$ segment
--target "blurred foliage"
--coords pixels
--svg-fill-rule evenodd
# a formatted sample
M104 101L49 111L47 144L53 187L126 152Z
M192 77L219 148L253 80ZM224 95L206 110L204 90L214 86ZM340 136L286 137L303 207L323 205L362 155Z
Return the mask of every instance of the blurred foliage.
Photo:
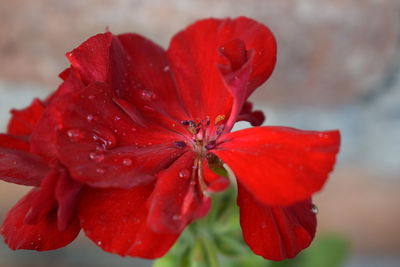
M193 222L181 236L178 241L167 255L155 262L153 267L215 267L219 266L242 267L341 267L347 255L349 248L347 241L341 237L333 235L322 235L316 238L311 246L302 252L294 259L286 260L279 262L268 261L261 257L254 254L248 247L243 240L240 227L238 207L235 205L236 201L236 191L231 187L231 189L213 196L213 207L208 216L200 220Z

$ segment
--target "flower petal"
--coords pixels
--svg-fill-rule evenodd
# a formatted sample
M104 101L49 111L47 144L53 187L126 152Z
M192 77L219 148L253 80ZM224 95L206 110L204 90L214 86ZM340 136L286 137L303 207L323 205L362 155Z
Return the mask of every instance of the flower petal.
M213 152L231 168L238 179L260 202L271 205L287 205L310 198L312 194L321 189L333 168L340 145L340 135L338 131L319 132L315 131L305 131L284 127L255 127L224 135L218 142L221 142Z
M147 201L153 189L153 184L135 187L129 190L115 189L102 189L86 188L82 195L80 211L80 218L82 227L88 237L105 251L118 254L122 256L131 256L152 259L163 256L175 242L180 234L162 234L154 232L146 222L146 218L148 214Z
M27 214L31 208L32 200L36 197L37 191L33 190L17 203L7 214L0 231L11 250L22 249L27 249L40 251L51 250L65 246L74 240L78 234L80 230L79 222L76 218L65 231L59 231L57 227L57 217L56 210L51 211L41 220L35 224L28 224L24 223Z
M278 261L288 258L293 258L302 250L309 246L315 235L317 221L316 216L312 211L313 206L310 200L296 203L289 206L271 206L265 205L257 201L247 189L239 183L238 188L238 204L240 208L240 221L245 241L255 254L262 256L267 259Z
M59 176L56 185L54 189L54 196L57 201L58 205L57 217L58 229L62 231L66 230L70 224L77 215L77 210L79 199L79 194L83 188L83 184L71 178L63 168L61 172L59 169Z
M164 49L155 44L151 41L137 34L124 34L114 37L111 55L111 85L116 92L117 96L127 101L140 109L142 114L148 120L152 120L170 127L174 120L179 122L187 117L180 100L169 68L169 64ZM165 125L166 120L169 124Z
M42 160L42 159L35 155L30 153L18 150L0 147L0 179L5 181L22 185L33 186L38 186L46 174L48 170L47 166Z
M211 204L209 197L204 196L200 188L198 181L198 173L194 163L195 155L193 152L188 152L175 161L169 168L159 173L157 183L154 191L151 197L150 202L149 215L147 220L149 225L154 231L162 233L179 233L193 220L207 214Z
M187 150L186 146L176 145L176 140L183 139L181 135L145 121L145 125L140 122L136 121L126 103L113 99L113 93L111 88L105 84L99 83L94 83L87 87L63 97L63 103L59 102L57 106L56 111L61 118L62 129L57 131L57 152L62 163L66 165L71 173L72 177L82 182L97 187L114 187L127 188L148 182L154 178L154 174L168 165L176 158Z
M38 99L34 99L31 104L27 107L21 110L17 110L15 109L11 110L12 117L8 125L8 133L14 135L30 135L41 117L43 113L45 108L43 103Z
M275 65L276 59L276 41L268 28L253 20L243 17L233 19L208 19L199 21L195 23L176 35L171 42L170 47L167 51L176 80L177 86L188 111L193 118L204 118L208 115L212 120L219 115L229 116L232 106L232 97L239 98L238 111L246 98L270 76ZM238 88L232 88L231 80L239 79L240 73L245 74L247 69L247 75L242 75L240 82L241 86L234 85ZM243 69L246 64L247 68Z
M88 84L95 81L99 82L103 82L107 81L109 73L109 57L111 44L113 36L110 32L106 32L108 33L98 34L90 38L83 43L78 47L72 51L67 53L66 55L70 62L73 68L79 72L82 79L85 84Z
M37 124L34 131L30 137L31 151L32 152L41 156L48 160L52 160L57 157L56 138L56 130L61 127L60 116L56 109L63 103L65 96L73 92L83 90L84 85L78 77L78 73L74 70L70 70L68 73L69 75L56 91L47 98L45 102L46 108L40 120Z

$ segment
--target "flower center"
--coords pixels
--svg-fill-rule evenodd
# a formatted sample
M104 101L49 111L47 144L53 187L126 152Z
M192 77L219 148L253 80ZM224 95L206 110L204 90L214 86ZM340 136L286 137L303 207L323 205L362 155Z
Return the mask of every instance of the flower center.
M223 123L225 119L225 115L218 115L215 120L213 124L208 116L206 119L200 120L187 120L181 121L181 124L185 126L189 134L189 138L192 145L193 149L197 154L198 158L202 159L206 158L208 151L214 148L217 144L217 140L224 130L225 124Z

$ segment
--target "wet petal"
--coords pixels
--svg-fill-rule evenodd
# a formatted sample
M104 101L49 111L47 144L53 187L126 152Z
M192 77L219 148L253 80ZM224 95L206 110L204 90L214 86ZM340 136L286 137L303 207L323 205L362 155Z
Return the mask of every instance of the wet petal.
M239 182L261 202L270 205L287 205L310 198L312 194L320 190L333 168L340 145L340 135L338 131L319 132L315 131L305 131L284 127L255 127L224 135L219 142L221 142L213 152L227 164L233 171Z
M180 233L172 234L162 234L154 232L150 226L146 223L146 218L148 214L147 201L153 189L153 184L145 186L139 186L129 190L113 189L87 189L82 196L80 212L81 225L88 237L105 251L118 254L122 256L129 256L153 259L163 256L175 242Z
M131 110L114 99L112 89L105 84L95 83L84 89L65 96L62 103L57 104L57 112L61 118L62 129L57 131L57 144L58 154L62 163L66 165L74 178L82 182L97 187L116 187L127 188L148 182L154 178L153 174L168 165L188 148L175 145L175 141L183 139L181 135L145 121L146 125L142 125L142 121L136 122Z
M316 229L316 216L312 211L313 206L310 200L296 203L289 206L271 206L265 205L259 202L239 183L238 190L238 204L240 208L240 221L245 241L255 254L262 256L267 259L278 261L288 258L293 258L302 250L309 246L314 237Z
M178 159L167 169L159 173L156 186L150 200L150 209L148 219L148 223L154 231L162 233L180 233L192 220L205 215L210 207L210 202L209 198L204 196L200 188L198 181L198 177L197 168L193 168L195 156L194 152L188 152Z
M37 191L33 190L17 203L7 214L0 231L4 238L7 245L13 250L20 249L26 249L42 251L55 249L66 246L76 238L80 230L79 222L76 218L65 231L59 231L57 225L57 217L56 210L50 212L35 224L27 224L24 222L27 214L31 208L32 199L36 198Z
M108 33L98 34L90 38L83 43L78 47L72 51L66 54L67 57L71 63L72 67L79 72L82 79L86 84L97 81L98 82L103 82L107 81L109 73L109 60L111 43L113 37L111 33L107 32Z
M174 83L165 51L160 47L149 40L137 34L123 34L115 37L113 44L111 63L111 85L116 92L118 97L122 98L141 110L141 112L145 118L171 128L171 123L179 122L187 117Z

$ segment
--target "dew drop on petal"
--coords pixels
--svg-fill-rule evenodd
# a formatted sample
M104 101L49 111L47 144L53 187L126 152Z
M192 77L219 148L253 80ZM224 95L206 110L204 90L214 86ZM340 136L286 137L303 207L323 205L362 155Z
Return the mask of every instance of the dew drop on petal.
M135 132L137 129L133 127L131 129L132 132Z
M105 170L101 168L97 168L96 171L97 173L102 174L106 171Z
M97 243L100 247L102 245L102 241L98 241Z
M315 204L312 204L311 211L313 214L318 214L319 211L318 208Z
M169 71L170 69L170 67L169 66L165 66L163 70L165 72Z
M155 99L155 95L152 91L145 89L141 91L141 95L142 99L149 101Z
M119 121L121 118L119 116L115 116L114 119L115 121Z
M179 215L173 215L172 218L172 220L177 221L181 219L182 217Z
M92 100L96 97L93 95L89 95L88 98L90 100Z
M126 159L123 159L123 165L128 166L132 165L133 162L132 159L128 158L124 158Z
M80 131L82 130L76 129L71 129L67 131L67 134L69 138L72 142L76 142L81 141L84 137L84 135L85 137L84 132Z
M86 117L88 122L92 122L94 120L94 116L92 114L88 114L90 115L86 115L88 116Z
M179 174L178 174L180 178L184 178L186 179L190 177L190 173L189 170L186 169L184 170L179 171Z
M89 158L94 161L96 162L100 162L104 160L104 156L105 157L103 153L97 152L92 152L89 154Z

